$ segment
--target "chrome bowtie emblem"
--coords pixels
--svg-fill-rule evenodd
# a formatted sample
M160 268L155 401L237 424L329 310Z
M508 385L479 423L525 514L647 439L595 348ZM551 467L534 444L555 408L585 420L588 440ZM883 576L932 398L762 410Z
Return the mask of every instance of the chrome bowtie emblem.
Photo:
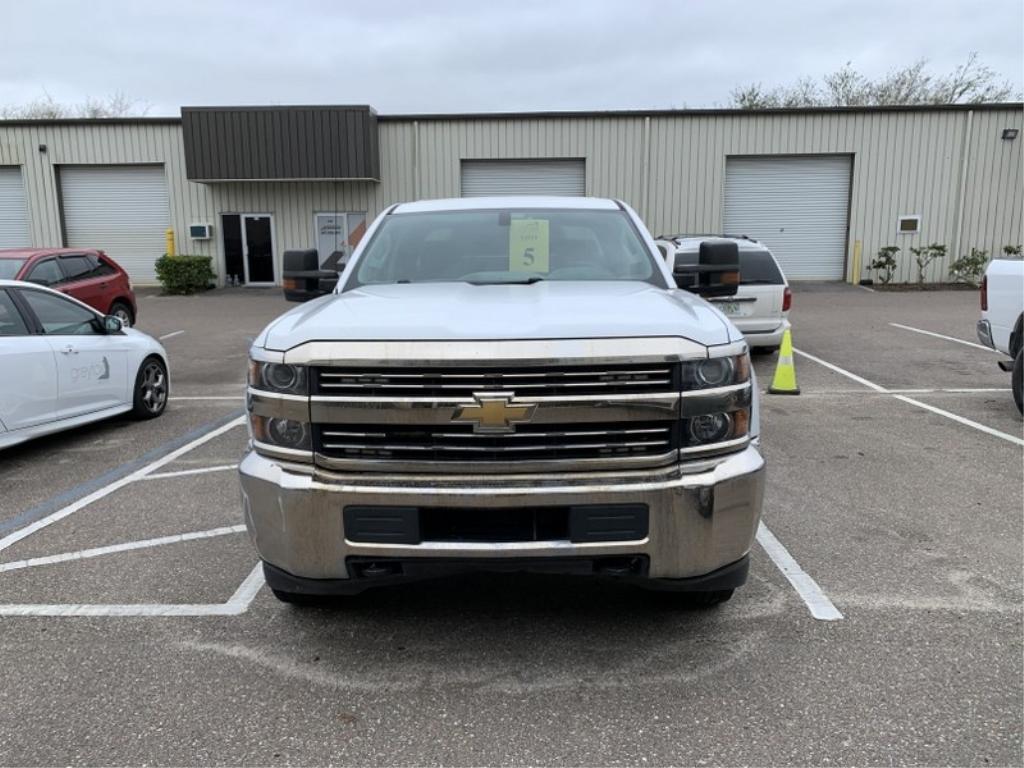
M537 404L511 404L515 393L504 393L500 394L474 394L474 404L458 406L452 418L452 422L473 422L473 433L488 434L511 433L515 431L515 424L525 423L531 420L536 409Z

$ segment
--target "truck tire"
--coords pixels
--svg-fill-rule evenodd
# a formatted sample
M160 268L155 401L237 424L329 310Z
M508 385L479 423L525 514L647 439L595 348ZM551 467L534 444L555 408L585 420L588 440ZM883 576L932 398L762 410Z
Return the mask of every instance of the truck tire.
M1019 412L1024 413L1024 347L1017 352L1014 363L1011 380L1011 385L1014 401Z

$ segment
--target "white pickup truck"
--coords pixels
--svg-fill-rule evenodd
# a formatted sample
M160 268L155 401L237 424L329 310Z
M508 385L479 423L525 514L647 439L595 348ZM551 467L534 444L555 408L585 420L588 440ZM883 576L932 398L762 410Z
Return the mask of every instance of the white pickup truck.
M1024 337L1024 264L1022 260L995 259L989 264L981 286L981 318L977 324L977 334L982 343L1009 356L1011 361L1000 361L999 365L1001 369L1012 373L1011 384L1014 400L1019 411L1024 412Z
M613 199L515 197L408 202L387 208L370 227L341 275L320 275L316 251L285 253L284 285L287 298L309 301L276 319L257 336L250 351L248 402L252 441L240 469L246 523L275 596L292 603L359 592L369 587L469 570L531 570L612 577L654 588L689 592L689 601L706 607L725 600L745 581L762 502L765 464L759 452L758 391L743 336L729 320L700 296L735 294L740 260L735 242L703 243L691 278L670 271L635 211ZM699 296L676 288L691 283Z

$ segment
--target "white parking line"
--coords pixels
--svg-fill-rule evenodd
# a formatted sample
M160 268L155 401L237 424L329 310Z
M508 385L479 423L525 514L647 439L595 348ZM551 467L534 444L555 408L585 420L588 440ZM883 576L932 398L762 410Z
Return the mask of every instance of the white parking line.
M93 617L109 616L124 617L185 617L208 616L236 616L245 613L264 584L262 565L258 563L226 603L202 604L0 604L0 616Z
M48 556L44 556L23 560L0 563L0 572L5 572L46 565L92 558L114 553L149 548L188 541L211 538L245 531L245 525L235 525L201 531L197 531L106 546Z
M950 419L956 422L1017 445L1024 446L1024 439L998 430L907 396L895 393L879 385L842 368L801 350L794 348L795 353L863 385L876 392L889 395L896 399Z
M159 336L158 339L162 341L182 334L186 331L183 330L180 330L172 332Z
M103 498L178 458L178 457L246 422L245 416L240 416L227 423L204 434L198 438L174 450L160 458L129 474L24 527L15 531L0 539L0 552L41 529L46 527Z
M170 472L151 474L138 478L141 481L171 478L215 472L233 470L237 468L239 464L230 464L228 465L218 465Z
M1007 387L999 388L919 388L885 389L878 391L866 391L862 389L834 389L818 391L802 391L802 396L820 396L824 397L837 395L888 396L899 394L986 394L1011 392L1011 388ZM763 390L762 394L768 394L768 390Z
M894 327L913 332L938 338L975 348L991 353L996 351L990 348L983 345L953 337L926 330L897 323L890 322L889 325Z
M758 542L803 600L815 619L826 621L834 621L842 619L843 615L828 598L811 576L806 573L762 521L758 528L756 536Z

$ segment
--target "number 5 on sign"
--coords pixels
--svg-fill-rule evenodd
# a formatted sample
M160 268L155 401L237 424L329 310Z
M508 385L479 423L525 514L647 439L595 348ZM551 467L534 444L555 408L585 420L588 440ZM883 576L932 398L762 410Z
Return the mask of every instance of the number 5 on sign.
M536 272L547 273L549 269L549 221L540 219L515 219L510 222L509 235L509 272Z

